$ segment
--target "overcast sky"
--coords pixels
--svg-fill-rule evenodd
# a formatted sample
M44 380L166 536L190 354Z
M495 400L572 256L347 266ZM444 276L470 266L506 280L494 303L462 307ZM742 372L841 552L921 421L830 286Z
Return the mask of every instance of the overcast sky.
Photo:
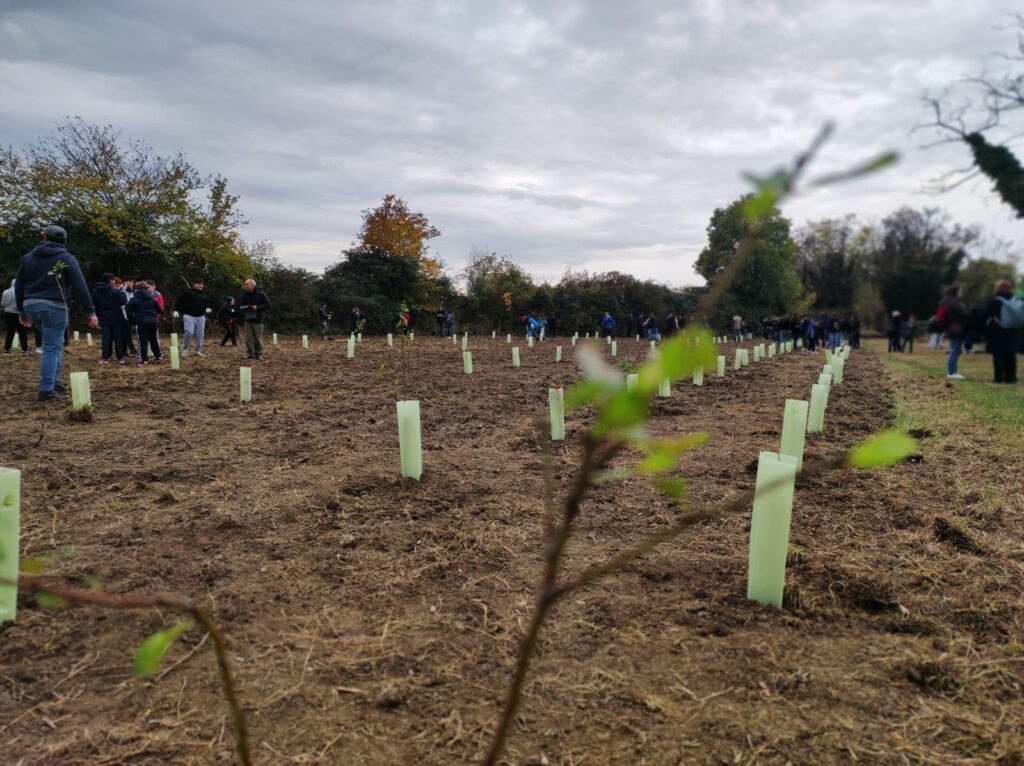
M401 195L443 231L431 248L455 271L473 245L511 256L538 277L556 279L567 269L619 270L675 284L700 284L692 269L711 213L746 190L741 171L764 172L792 158L827 119L838 123L835 138L823 150L817 170L834 170L888 148L903 152L901 165L875 177L792 200L783 209L795 222L850 213L875 219L902 205L945 207L958 222L979 224L1004 239L1024 242L1024 230L982 180L937 198L922 193L929 178L968 162L962 146L921 149L935 135L909 133L926 116L920 96L992 65L994 52L1011 50L1015 37L1002 27L1019 4L997 0L804 0L475 2L471 0L384 2L210 0L0 0L0 143L21 147L49 133L66 114L122 128L126 136L146 138L162 153L180 149L202 173L226 175L249 220L244 238L271 240L287 262L320 271L357 236L361 209L375 206L387 192Z

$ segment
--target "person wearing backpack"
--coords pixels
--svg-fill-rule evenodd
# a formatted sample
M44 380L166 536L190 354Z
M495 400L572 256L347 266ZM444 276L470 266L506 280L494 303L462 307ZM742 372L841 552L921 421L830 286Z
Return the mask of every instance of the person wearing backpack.
M947 359L947 379L963 380L964 376L958 372L958 361L963 351L964 340L970 327L971 317L961 301L961 287L954 285L947 289L936 314L936 322L938 327L945 332L949 340L949 349Z
M984 305L983 314L986 324L986 351L993 355L994 383L1016 384L1017 380L1017 361L1016 354L1021 341L1022 328L1024 328L1024 300L1014 296L1012 284L1006 280L1001 280L995 283L995 295Z

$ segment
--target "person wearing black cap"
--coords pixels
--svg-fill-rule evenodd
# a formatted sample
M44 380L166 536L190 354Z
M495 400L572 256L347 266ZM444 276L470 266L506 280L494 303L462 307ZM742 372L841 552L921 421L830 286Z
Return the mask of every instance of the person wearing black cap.
M50 225L42 229L42 243L22 258L15 284L16 304L23 326L38 326L43 335L43 352L41 361L38 399L43 402L66 397L66 386L60 383L61 358L64 335L68 325L68 305L73 293L88 315L88 323L91 328L98 328L98 323L90 293L77 260L66 248L67 234L60 226Z

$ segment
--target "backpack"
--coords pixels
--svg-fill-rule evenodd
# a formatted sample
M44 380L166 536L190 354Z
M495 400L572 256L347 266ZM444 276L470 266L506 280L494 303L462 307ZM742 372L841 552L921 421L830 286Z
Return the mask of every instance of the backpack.
M948 321L948 304L943 304L938 309L934 318L934 325L936 329L941 332L946 330Z
M1003 329L1011 330L1024 328L1024 300L1017 298L1005 298L997 295L1002 304L1000 314L996 320Z

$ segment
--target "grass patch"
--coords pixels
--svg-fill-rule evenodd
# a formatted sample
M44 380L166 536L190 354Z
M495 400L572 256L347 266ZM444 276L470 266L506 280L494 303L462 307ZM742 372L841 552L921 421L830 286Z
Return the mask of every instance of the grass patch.
M959 411L974 421L1007 432L1017 441L1021 441L1021 432L1024 428L1024 385L1011 386L992 383L992 362L990 354L979 353L961 356L959 370L968 379L963 381L949 381L955 394ZM917 346L914 354L888 354L883 341L871 341L866 345L879 353L889 370L895 374L898 382L905 375L922 375L946 381L945 351L927 349L922 345ZM920 411L921 401L916 399L911 407L904 398L899 396L899 385L897 385L897 400L896 423L898 427L909 429L922 427L935 416L950 413L924 413ZM946 401L937 400L930 404L945 410L950 404Z

